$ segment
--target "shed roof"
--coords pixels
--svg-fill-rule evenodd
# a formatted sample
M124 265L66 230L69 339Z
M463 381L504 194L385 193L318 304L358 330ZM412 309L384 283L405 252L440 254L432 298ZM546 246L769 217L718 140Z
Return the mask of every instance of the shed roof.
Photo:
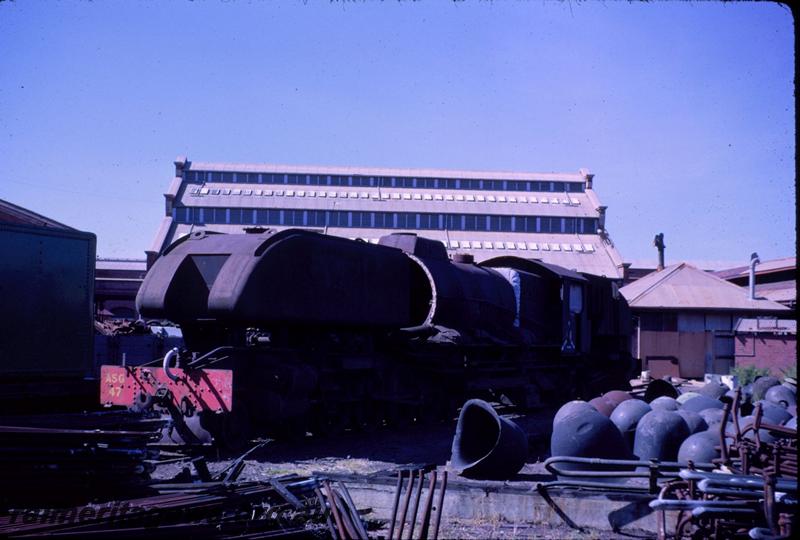
M0 222L5 223L9 223L48 227L64 230L74 231L75 229L52 219L25 208L19 206L7 201L0 199Z
M636 281L621 288L621 292L632 308L657 309L699 309L756 312L784 311L789 309L769 300L758 298L753 300L749 299L747 290L701 270L684 262L647 275Z
M756 275L773 272L790 270L796 268L796 257L784 257L784 258L768 260L761 263L756 266L755 271ZM716 271L716 276L726 279L731 279L741 277L745 277L749 275L749 264Z

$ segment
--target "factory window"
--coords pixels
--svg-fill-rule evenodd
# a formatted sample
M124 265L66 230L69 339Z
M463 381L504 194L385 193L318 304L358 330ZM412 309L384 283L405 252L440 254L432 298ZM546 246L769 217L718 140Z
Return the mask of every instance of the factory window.
M508 216L477 214L450 214L403 212L330 211L318 210L294 209L279 210L275 209L232 208L228 209L208 207L200 208L182 207L174 209L173 216L177 223L254 224L298 226L323 226L369 228L389 228L435 230L450 230L543 233L563 233L572 234L581 229L593 231L598 221L593 218L576 218L524 216Z
M410 177L383 177L270 173L186 171L184 175L185 180L192 183L213 182L282 184L301 185L330 185L337 186L423 188L457 190L511 191L534 192L583 192L585 187L583 182L558 182L527 180L513 180Z
M189 182L197 183L201 183L205 181L205 171L186 171L184 174L184 178Z

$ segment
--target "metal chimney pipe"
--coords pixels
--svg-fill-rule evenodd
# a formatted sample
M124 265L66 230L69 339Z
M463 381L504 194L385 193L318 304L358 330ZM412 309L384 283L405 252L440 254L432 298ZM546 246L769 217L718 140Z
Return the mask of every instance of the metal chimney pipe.
M664 233L658 233L655 237L653 242L658 251L658 262L657 271L663 270L665 266L664 255L665 248L664 239Z
M754 301L755 297L755 266L761 262L757 253L753 252L751 255L749 270L749 299Z

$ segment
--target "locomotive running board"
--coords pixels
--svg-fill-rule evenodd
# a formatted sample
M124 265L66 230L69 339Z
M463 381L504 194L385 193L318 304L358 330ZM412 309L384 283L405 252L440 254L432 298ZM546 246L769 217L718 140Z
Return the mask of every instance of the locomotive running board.
M128 407L141 406L149 400L156 398L165 399L184 411L188 406L196 411L220 413L230 412L232 408L232 370L204 369L185 370L178 368L171 368L172 379L161 367L136 367L103 365L101 369L100 388L100 402L106 406L119 405Z

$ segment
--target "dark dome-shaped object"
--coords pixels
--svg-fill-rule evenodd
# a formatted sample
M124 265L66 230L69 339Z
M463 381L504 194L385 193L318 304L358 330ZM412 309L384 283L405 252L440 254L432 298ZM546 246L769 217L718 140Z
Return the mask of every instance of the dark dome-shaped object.
M757 403L761 405L762 411L763 421L769 423L781 425L789 419L791 415L785 408L769 401L762 400Z
M724 409L712 408L708 409L701 410L698 414L705 420L709 427L715 424L721 423L724 416ZM728 423L732 421L729 414Z
M705 396L709 397L713 399L718 399L724 395L730 389L725 385L713 381L706 384L697 390L697 392Z
M761 376L752 383L752 400L755 402L763 399L768 389L772 387L780 384L780 382L777 378L770 376Z
M675 399L682 405L687 401L695 397L702 395L696 392L689 391L687 392L682 393Z
M555 424L551 438L551 456L567 456L612 459L630 459L630 454L620 432L611 420L597 411L587 411L576 414L566 415ZM565 470L597 470L596 466L580 464L565 464L559 466Z
M725 405L718 399L711 398L705 395L700 395L683 403L683 409L695 412L699 412L706 409L714 408L723 409Z
M686 438L680 446L678 452L677 461L683 463L690 461L697 463L711 463L713 459L720 458L720 452L716 448L720 443L720 435L711 431L702 431L693 434Z
M634 399L627 400L619 404L614 410L610 419L617 427L625 439L630 448L633 446L636 426L641 418L646 414L652 410L650 406L642 400Z
M612 403L615 408L621 403L625 401L633 399L631 395L627 392L620 390L613 390L606 393L602 396Z
M676 411L680 406L676 399L671 397L666 396L662 396L657 398L650 402L650 405L653 410L659 410Z
M639 422L637 426L634 444L633 453L641 460L657 459L663 461L676 461L680 445L689 435L689 429L685 421L676 411L654 410L645 415Z
M597 412L596 408L587 402L582 400L573 400L563 405L556 413L553 420L553 426L561 419L571 414L583 411L592 411Z
M604 396L600 396L593 399L589 402L595 409L606 417L610 417L616 405Z
M696 412L684 409L679 409L677 412L685 421L690 432L692 434L707 430L709 426L703 418Z
M666 396L674 398L677 398L679 394L678 390L669 382L663 379L654 379L649 383L645 393L644 400L648 403L652 402L655 399L662 396Z
M796 405L796 395L788 388L782 385L775 385L768 389L765 394L765 401L771 402L782 407L787 408L792 405Z

